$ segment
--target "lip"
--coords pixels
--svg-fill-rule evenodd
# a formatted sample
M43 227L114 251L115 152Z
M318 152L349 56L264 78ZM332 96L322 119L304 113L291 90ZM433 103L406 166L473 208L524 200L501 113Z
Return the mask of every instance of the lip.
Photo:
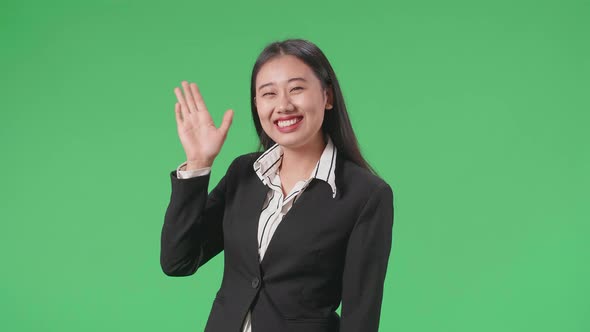
M291 116L287 116L279 118L273 121L274 124L278 124L278 121L291 120L289 119L298 118L303 118L303 116L299 115L293 115Z
M299 127L303 120L303 116L290 116L286 117L283 117L278 119L274 121L275 126L280 132L284 133L288 133L294 131ZM294 124L286 127L282 127L282 128L278 126L278 121L294 119L295 118L300 118L300 120Z

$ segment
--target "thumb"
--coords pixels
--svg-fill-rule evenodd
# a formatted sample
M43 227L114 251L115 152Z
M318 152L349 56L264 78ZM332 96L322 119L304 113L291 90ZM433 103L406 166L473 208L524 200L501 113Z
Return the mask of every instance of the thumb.
M232 122L233 118L233 109L232 111L231 109L226 111L223 117L222 123L221 124L220 129L224 135L224 136L228 134L227 133Z

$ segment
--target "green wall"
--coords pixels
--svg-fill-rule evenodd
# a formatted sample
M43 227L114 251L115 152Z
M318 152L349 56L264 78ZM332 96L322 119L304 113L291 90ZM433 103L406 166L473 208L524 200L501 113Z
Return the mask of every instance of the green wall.
M221 254L189 278L165 277L159 266L160 231L170 195L169 172L185 160L174 121L174 88L183 80L196 81L217 124L226 108L236 111L227 141L212 170L212 184L217 182L235 156L254 150L257 146L249 106L249 75L255 58L268 42L297 36L317 43L331 61L342 86L353 124L366 157L392 187L395 194L394 242L387 276L381 320L381 331L491 332L526 331L590 331L589 169L590 3L585 1L395 1L347 3L334 1L184 2L108 1L59 1L34 1L0 4L0 168L0 329L4 331L202 331L221 280L223 261Z

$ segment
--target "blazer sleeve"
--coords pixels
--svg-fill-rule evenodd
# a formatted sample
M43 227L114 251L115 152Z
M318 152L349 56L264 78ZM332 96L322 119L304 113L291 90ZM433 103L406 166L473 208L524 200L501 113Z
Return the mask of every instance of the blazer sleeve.
M378 332L385 277L391 248L393 223L393 193L391 187L385 183L379 186L370 197L362 210L350 235L347 245L343 277L341 319L340 332Z
M237 161L237 157L232 163L217 185L209 194L207 192L211 173L186 179L179 179L175 170L170 172L171 184L172 188L170 201L165 214L164 222L161 233L160 265L164 273L169 276L188 276L194 274L198 268L222 251L224 247L222 222L224 214L227 184Z

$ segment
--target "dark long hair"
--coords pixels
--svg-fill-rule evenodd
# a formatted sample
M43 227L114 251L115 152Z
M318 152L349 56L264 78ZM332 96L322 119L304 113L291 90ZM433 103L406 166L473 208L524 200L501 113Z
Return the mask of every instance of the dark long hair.
M364 158L361 152L349 118L340 86L332 67L324 53L314 44L309 41L301 39L286 39L288 40L274 42L266 46L257 59L252 70L251 81L251 108L253 121L260 141L259 150L265 150L276 144L262 129L255 102L256 90L255 84L257 73L264 64L275 57L283 55L293 55L308 65L320 81L323 89L333 89L333 108L325 112L322 127L323 132L328 134L331 138L338 151L338 154L375 174L375 171Z

